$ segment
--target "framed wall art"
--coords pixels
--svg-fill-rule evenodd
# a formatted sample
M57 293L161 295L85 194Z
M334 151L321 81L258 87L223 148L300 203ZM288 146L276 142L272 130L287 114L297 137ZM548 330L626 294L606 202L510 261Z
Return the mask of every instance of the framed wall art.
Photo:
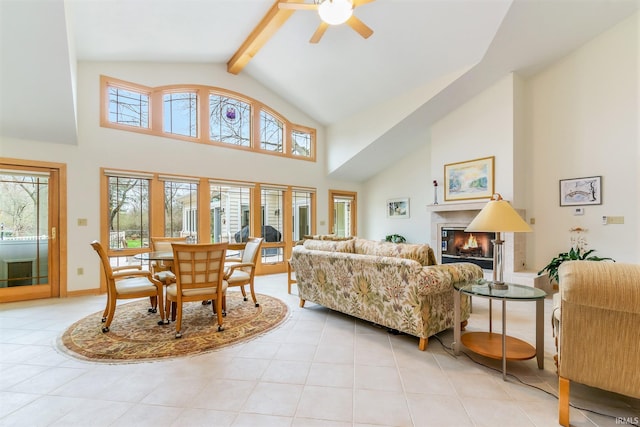
M410 205L409 204L409 198L398 198L396 199L391 199L387 200L387 218L409 218Z
M478 199L491 198L494 193L494 162L495 156L444 165L444 197L445 201L452 201Z
M593 176L591 177L564 179L559 181L560 191L560 206L598 205L602 204L602 176Z

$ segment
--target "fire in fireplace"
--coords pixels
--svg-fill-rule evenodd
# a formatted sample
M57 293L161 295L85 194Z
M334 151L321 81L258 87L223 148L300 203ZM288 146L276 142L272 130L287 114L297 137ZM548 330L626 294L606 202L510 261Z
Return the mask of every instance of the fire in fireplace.
M493 257L495 233L491 232L465 232L463 228L443 227L441 233L441 245L442 263L469 262L479 265L483 269L493 269Z

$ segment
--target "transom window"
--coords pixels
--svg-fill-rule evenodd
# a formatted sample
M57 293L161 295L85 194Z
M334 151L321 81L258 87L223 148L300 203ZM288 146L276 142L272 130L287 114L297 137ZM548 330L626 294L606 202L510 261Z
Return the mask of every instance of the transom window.
M164 94L163 99L163 128L164 132L191 137L197 137L197 97L196 93L188 93L172 93Z
M109 87L108 93L109 97L109 121L118 124L143 128L149 128L149 95L142 92L116 87Z
M315 161L316 129L292 123L280 114L260 102L239 94L219 88L199 85L169 86L151 88L101 75L101 126L126 131L138 132L177 139L241 149L246 149L272 155L277 155L306 160Z
M260 134L261 148L266 151L283 152L283 123L271 114L265 111L260 111Z
M243 101L225 96L214 94L209 95L209 118L210 140L246 147L250 147L251 117L251 105Z

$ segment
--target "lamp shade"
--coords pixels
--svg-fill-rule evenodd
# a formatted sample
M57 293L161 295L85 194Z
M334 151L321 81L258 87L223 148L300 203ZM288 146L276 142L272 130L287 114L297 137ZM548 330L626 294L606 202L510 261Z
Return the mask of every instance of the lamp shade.
M324 0L318 7L318 12L322 20L328 24L333 25L338 25L344 23L352 16L353 10L353 4L351 0Z
M489 232L532 232L531 228L513 208L508 202L502 199L501 195L496 193L492 198L465 229L468 232L478 231Z

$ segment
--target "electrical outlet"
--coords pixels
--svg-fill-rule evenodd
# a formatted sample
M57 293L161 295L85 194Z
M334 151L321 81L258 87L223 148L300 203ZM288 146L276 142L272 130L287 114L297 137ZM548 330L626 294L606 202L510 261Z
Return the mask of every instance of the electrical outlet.
M530 222L531 225L535 225L535 218L530 218L529 222Z

